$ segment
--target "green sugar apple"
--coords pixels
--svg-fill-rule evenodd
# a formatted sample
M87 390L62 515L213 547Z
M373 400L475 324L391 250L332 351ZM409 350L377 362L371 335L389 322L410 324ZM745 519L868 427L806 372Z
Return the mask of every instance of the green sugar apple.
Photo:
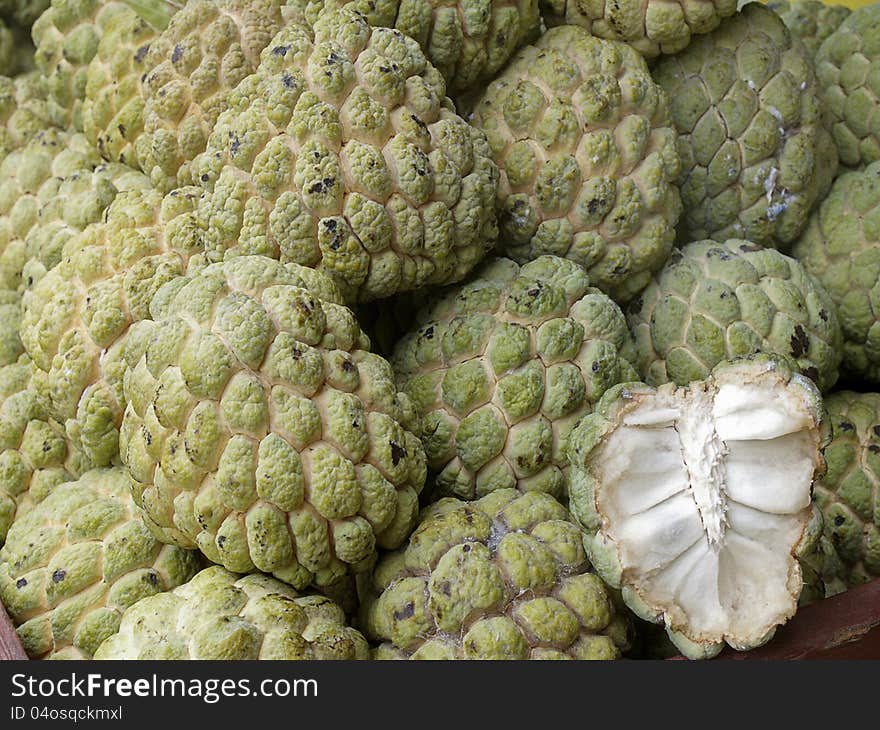
M814 486L814 499L825 515L825 533L832 543L844 567L843 574L847 585L854 586L880 577L880 394L845 391L832 394L824 400L833 439L825 448L824 456L827 464L827 472Z
M196 275L167 284L153 299L154 321L144 320L132 330L125 353L130 368L123 381L127 403L119 441L121 456L131 475L132 493L161 539L201 551L212 561L240 574L260 570L298 588L334 586L369 567L379 548L399 547L414 525L425 476L425 458L419 438L405 426L413 417L408 402L399 396L388 362L367 350L369 343L332 281L316 270L252 255L209 266Z
M50 126L46 83L38 72L34 71L11 78L0 75L0 162L12 151L19 148Z
M713 31L724 19L736 12L737 0L583 0L540 0L541 10L548 25L572 24L584 27L596 37L627 42L644 56L650 58L662 54L678 53L690 43L692 36Z
M834 5L816 0L772 0L767 3L768 7L778 14L794 36L798 36L814 59L819 48L824 40L835 31L851 12L850 8L843 5Z
M36 49L35 62L47 85L48 109L53 124L61 128L71 128L82 132L82 103L84 99L88 67L97 52L99 43L106 29L117 16L132 13L124 1L109 0L52 0L50 7L37 19L32 28L32 35Z
M743 238L765 246L787 249L799 236L815 203L825 195L836 171L837 155L825 122L811 55L773 11L758 3L750 3L711 33L697 38L680 54L659 59L652 76L668 94L681 157L681 173L679 180L684 208L680 233L683 240Z
M406 547L383 556L374 570L362 606L364 631L379 644L374 657L378 659L616 659L627 645L629 631L626 620L616 612L609 593L591 567L584 550L581 532L565 508L548 494L502 489L469 504L448 497L426 508Z
M843 164L853 167L880 160L880 4L874 3L854 10L822 44L816 56L816 68L822 100L831 118L833 137Z
M287 12L297 19L313 25L323 11L347 6L363 14L371 25L396 29L417 41L430 62L445 78L449 95L454 97L479 87L480 83L489 81L504 67L519 46L537 36L541 24L537 0L287 0Z
M344 611L329 599L319 595L301 595L288 585L262 574L239 576L219 566L212 566L200 572L188 582L171 591L143 598L123 613L118 632L104 640L93 657L98 660L344 660L369 658L369 646L361 633L347 626Z
M172 589L190 579L201 568L199 553L159 543L147 528L130 497L126 473L120 468L90 470L77 480L57 486L50 495L14 523L0 552L0 597L14 623L23 648L31 658L88 659L106 638L117 632L123 611L141 598Z
M733 238L725 243L698 241L674 251L668 263L630 308L627 317L638 348L637 366L642 378L652 386L672 381L680 385L705 378L718 363L734 357L763 352L790 358L794 366L827 393L837 380L843 352L841 327L833 298L799 262L775 250Z
M150 316L149 307L153 297L163 284L197 267L201 249L194 211L199 193L198 189L184 188L164 196L152 189L127 191L118 195L99 221L67 241L60 264L43 277L25 298L21 329L22 343L34 362L36 375L33 387L44 401L49 415L63 425L69 437L96 467L118 462L118 432L125 406L123 380L126 366L124 352L126 338L132 324Z
M836 306L843 335L843 368L855 375L872 382L880 382L880 159L863 170L843 173L834 183L828 196L812 215L808 227L792 252L827 291Z
M679 160L665 93L652 81L644 59L626 43L596 39L581 27L566 26L550 29L536 44L521 50L477 102L472 123L485 132L501 175L499 194L499 251L521 263L545 254L564 256L586 267L592 283L620 303L632 298L664 263L672 247L681 207L678 189L673 184L679 173Z
M622 311L604 294L591 286L583 268L564 258L546 256L520 267L508 258L489 261L468 282L446 292L417 316L417 326L400 340L391 359L399 385L410 398L421 420L422 438L436 493L472 500L499 488L545 491L564 501L567 494L567 466L563 446L569 431L611 385L635 378L633 345Z
M498 176L483 135L454 113L445 97L445 83L414 41L396 30L370 27L362 15L346 8L321 14L312 31L305 25L289 24L263 52L258 72L244 80L229 96L230 107L219 119L195 168L207 192L199 208L208 259L215 262L238 255L258 254L319 269L334 278L347 302L384 298L396 293L459 280L489 251L496 238L495 200Z
M571 511L586 532L585 547L595 569L610 586L621 590L622 599L642 619L664 624L670 640L691 659L714 656L726 644L740 651L764 644L795 613L804 585L799 555L814 550L818 534L811 499L812 482L823 466L821 450L828 433L821 427L822 399L813 382L765 356L720 364L707 379L682 387L670 382L655 389L636 382L610 389L592 412L570 433Z
M35 21L46 8L49 4L50 0L0 0L0 17L10 23L25 29L30 28Z
M28 358L24 355L19 361L0 368L0 547L4 542L9 529L15 519L43 500L56 486L79 476L85 466L81 457L69 444L61 428L46 417L30 384L32 368Z

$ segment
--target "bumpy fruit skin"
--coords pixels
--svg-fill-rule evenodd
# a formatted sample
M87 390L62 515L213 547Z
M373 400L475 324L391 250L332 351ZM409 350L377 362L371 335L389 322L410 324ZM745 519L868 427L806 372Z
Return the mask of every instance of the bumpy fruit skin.
M145 102L142 90L142 79L147 70L145 62L151 44L159 34L158 30L131 10L114 15L107 24L86 74L85 94L81 111L83 132L106 160L123 163L138 168L137 141L143 131Z
M544 254L566 256L587 268L592 283L620 302L628 300L647 284L651 274L663 265L672 247L681 207L678 190L673 183L679 173L679 159L665 95L651 79L644 59L625 43L596 39L581 27L565 26L549 30L535 45L521 50L508 68L492 83L477 104L472 122L485 132L502 176L499 192L500 251L521 263Z
M466 284L453 288L418 315L418 327L401 339L392 359L398 383L411 400L421 420L422 438L437 493L471 500L501 488L544 491L564 500L567 493L567 463L562 449L568 432L610 386L635 377L633 344L622 312L605 294L590 286L586 272L574 262L547 255L521 267L508 259L491 260Z
M813 380L826 393L837 380L842 354L842 333L834 302L822 286L797 260L743 240L732 239L724 243L700 241L675 250L669 262L631 307L627 318L635 338L638 354L637 367L642 376L651 386L671 382L681 385L706 378L714 367L724 360L761 352L789 358L800 372Z
M598 574L640 619L664 625L669 639L689 659L702 659L716 656L726 644L739 651L756 647L772 639L777 626L793 616L798 606L838 592L834 548L821 544L823 517L810 501L809 482L822 476L825 466L821 453L829 438L821 397L813 382L792 370L784 358L759 354L720 363L705 380L692 382L686 389L671 382L654 388L642 383L622 383L608 390L592 412L572 429L567 445L571 468L570 510L577 524L583 528L585 549ZM752 594L752 585L736 586L739 569L729 567L726 580L718 566L708 581L699 575L702 561L693 554L711 544L712 508L705 509L694 485L703 479L721 481L721 541L708 554L726 553L727 566L737 566L737 559L752 558L751 574L761 576L763 560L788 605L765 624L748 625L749 620L767 621L761 592L741 604L736 603L737 590ZM774 404L763 412L760 398L715 400L710 409L715 422L712 434L691 431L685 419L672 413L680 402L715 396L724 388L757 388L768 387L763 400ZM758 452L750 457L734 451L729 442L758 446L795 436L794 425L806 435L805 443L787 442L779 447L802 455L811 463L806 475L798 468L787 474L773 473L772 454ZM732 475L750 468L768 470L768 479L739 477L756 494L770 486L779 489L779 481L806 480L802 504L767 499L768 508L744 490L733 495ZM692 605L709 593L727 602L726 610L740 613L740 622L730 624L725 632L706 631L700 624L705 614L689 613L685 595ZM693 535L692 526L671 505L682 498L698 513L704 532L683 552L673 544L682 535ZM761 541L774 532L789 534L790 554L761 554ZM617 430L629 429L628 437L642 442L623 456L604 446ZM682 491L676 493L669 486L670 463L691 458L697 465L688 464ZM652 442L652 428L670 419L681 443ZM659 409L642 418L637 411L647 400L665 398L668 409ZM629 474L635 481L628 493L612 494L617 476ZM722 419L729 436L722 440L721 454L713 454L709 445L718 438ZM650 585L663 576L674 582L663 594ZM700 433L689 454L683 439ZM780 579L775 561L786 563L785 577ZM735 423L744 419L753 421L743 429ZM777 518L789 518L793 524L772 521ZM726 535L737 533L739 546ZM641 564L632 557L641 550ZM739 429L749 434L741 437L734 434ZM638 462L629 461L639 449Z
M85 96L88 65L97 53L99 43L106 29L117 15L131 13L125 3L111 0L53 0L51 5L35 22L32 29L32 35L36 49L35 61L48 86L48 107L52 123L61 128L72 128L82 132L82 102Z
M453 97L477 87L479 83L490 80L504 67L519 46L537 36L541 24L537 0L392 0L287 0L287 13L312 25L325 10L347 6L363 14L371 25L394 28L416 40L432 65L438 69L446 80L448 93Z
M118 460L118 432L124 409L123 379L126 365L123 355L126 337L132 324L150 316L149 307L153 297L163 284L186 273L201 251L194 211L199 190L185 187L164 197L155 190L133 190L119 194L105 213L101 222L89 226L65 244L61 263L42 278L25 299L21 331L22 341L38 370L33 387L47 405L48 413L62 424L69 437L95 466L104 466Z
M76 481L59 485L47 498L14 523L0 552L0 597L14 622L23 647L31 658L88 659L106 638L117 631L122 612L141 598L172 589L190 579L201 566L198 553L159 543L147 528L130 498L125 471L120 468L90 470Z
M329 278L311 269L254 256L211 265L195 276L168 285L154 300L155 321L143 321L130 336L125 391L128 403L120 435L120 453L132 476L132 493L164 540L199 549L213 562L239 573L261 570L300 589L307 585L328 586L369 566L378 547L393 549L400 545L414 524L425 476L424 454L419 439L402 424L413 416L398 394L388 362L366 350L369 344Z
M814 486L814 499L825 515L825 533L836 550L844 567L843 576L848 586L855 586L880 577L880 394L842 391L825 398L825 405L832 432L832 442L825 448L824 455L827 465L827 473Z
M832 5L816 0L772 0L767 3L768 7L778 14L794 36L798 37L803 43L811 55L815 57L823 41L836 30L851 13L851 9L843 5Z
M374 571L361 608L366 635L380 643L374 657L378 659L616 659L627 643L627 622L617 615L602 580L593 574L583 546L581 533L565 508L548 494L502 489L469 504L448 497L426 508L405 549L383 556Z
M835 182L829 195L812 215L808 227L792 252L802 263L805 269L818 279L836 305L843 336L843 368L871 382L880 382L880 160L863 170L844 173Z
M0 0L0 17L12 24L16 25L22 28L30 28L38 17L48 7L50 0Z
M821 97L832 122L831 130L842 163L852 167L869 164L880 159L880 5L875 3L856 10L823 42L816 56L816 67Z
M540 0L541 10L548 26L567 24L582 26L598 38L625 41L648 59L663 54L677 53L687 47L693 35L708 33L736 11L737 0L698 0L694 2L654 0L634 2L630 0L601 0L597 2L584 2L580 0Z
M190 162L205 149L209 135L221 112L227 107L228 95L244 78L255 71L262 51L282 26L280 0L193 0L173 17L168 27L152 42L144 64L146 71L141 87L144 98L144 133L137 138L137 158L142 169L149 174L157 188L168 191L175 187L195 184Z
M710 34L697 38L686 50L675 56L660 58L652 74L669 96L681 158L681 190L684 207L680 234L686 242L707 238L744 238L766 246L787 249L802 232L814 203L825 195L836 171L837 159L822 113L811 56L775 13L758 3L750 3Z
M34 71L11 78L0 76L0 162L11 152L24 145L40 132L50 126L46 82L38 72Z
M346 660L369 658L369 646L361 633L347 626L344 611L329 599L319 595L301 595L289 586L261 573L241 577L219 566L212 566L198 573L193 579L169 592L143 598L124 612L118 632L104 641L93 657L97 660Z
M321 14L312 32L304 25L290 24L264 50L258 72L244 80L230 96L230 109L222 114L197 165L200 180L209 191L200 208L209 260L245 254L258 254L319 269L334 278L348 302L388 297L396 293L459 280L487 253L497 237L494 201L499 177L483 135L454 113L444 95L444 82L414 41L395 30L371 27L361 14L345 9Z
M42 413L36 394L30 387L31 364L26 355L17 362L0 368L0 547L4 543L8 531L14 519L21 516L35 504L39 503L58 485L76 478L82 470L82 459L68 443L61 428Z

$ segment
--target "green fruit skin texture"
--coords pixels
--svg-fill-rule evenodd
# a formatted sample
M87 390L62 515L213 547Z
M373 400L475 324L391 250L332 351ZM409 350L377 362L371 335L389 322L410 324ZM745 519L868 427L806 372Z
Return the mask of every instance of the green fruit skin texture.
M394 384L389 363L366 349L369 343L330 279L314 270L253 255L209 266L194 276L170 282L167 306L136 326L128 338L126 357L129 367L124 384L127 405L119 437L120 454L132 477L132 493L163 540L199 549L212 561L240 574L260 570L300 589L311 584L324 588L369 567L379 547L394 549L405 539L414 524L425 476L424 454L418 437L404 426L413 416ZM162 289L153 302L166 298Z
M679 232L683 243L708 238L721 241L731 238L742 238L787 251L803 230L814 204L825 196L836 171L837 157L823 113L812 57L776 14L759 3L750 3L711 33L698 38L680 54L660 59L651 74L669 96L682 164L679 182L685 210Z
M25 651L32 658L89 659L103 640L117 631L123 611L143 597L171 589L190 579L200 567L199 553L161 544L150 532L130 497L127 476L122 468L90 470L78 480L58 486L45 500L14 523L0 552L0 598L9 613Z
M379 643L374 656L379 659L473 659L477 660L568 659L616 659L628 643L627 621L616 613L610 596L601 580L590 569L579 531L564 508L548 494L501 489L474 502L466 503L446 497L422 511L421 521L405 548L383 556L372 576L372 583L362 606L362 622L369 637Z
M485 131L502 176L499 191L499 251L520 263L545 255L565 256L586 268L592 284L622 303L638 293L670 254L681 209L680 194L674 183L679 174L679 158L665 94L652 80L644 60L625 43L596 39L581 27L566 26L551 29L534 45L521 50L507 69L489 86L476 105L472 124Z
M880 160L859 171L846 172L835 181L828 196L812 215L806 231L793 250L794 254L827 291L836 306L843 335L843 366L846 371L870 382L880 382L880 271Z
M880 5L875 3L855 10L822 44L816 56L816 68L823 102L831 118L833 138L838 148L841 162L850 167L864 166L880 159Z
M521 267L508 259L489 260L467 284L451 288L418 314L418 326L399 341L392 359L398 381L419 414L434 494L474 499L501 488L544 491L565 500L567 492L567 463L562 449L569 430L613 384L635 378L633 344L622 312L603 292L589 286L587 273L573 261L547 255Z
M711 241L695 242L675 251L668 264L629 309L628 321L634 335L638 352L638 370L647 383L655 386L669 381L682 385L706 378L714 366L723 361L759 352L788 358L795 369L812 379L825 393L837 382L843 350L841 328L832 296L798 261L775 250L733 238L722 244Z
M96 660L344 660L369 658L369 646L361 634L347 625L344 611L327 597L315 595L301 595L289 586L263 574L238 576L219 566L210 566L175 590L145 597L123 613L118 633L107 638L95 653Z
M666 2L660 0L592 0L540 0L542 14L549 26L568 24L582 26L598 38L625 41L648 59L663 54L674 54L686 48L694 35L711 32L726 18L737 10L737 0L691 0L687 2Z
M831 541L844 567L843 575L848 586L855 586L880 577L880 472L880 395L873 393L859 393L844 391L829 396L825 402L833 438L824 453L828 471L814 486L814 499L824 513L826 535Z

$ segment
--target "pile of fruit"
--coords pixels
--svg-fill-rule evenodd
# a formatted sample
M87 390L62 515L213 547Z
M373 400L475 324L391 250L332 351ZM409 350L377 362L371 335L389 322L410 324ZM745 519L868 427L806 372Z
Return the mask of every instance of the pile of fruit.
M88 659L602 659L713 655L761 646L802 607L880 576L880 392L880 246L880 2L853 10L809 0L740 4L732 0L649 0L637 3L534 0L0 0L0 247L0 598L29 657Z

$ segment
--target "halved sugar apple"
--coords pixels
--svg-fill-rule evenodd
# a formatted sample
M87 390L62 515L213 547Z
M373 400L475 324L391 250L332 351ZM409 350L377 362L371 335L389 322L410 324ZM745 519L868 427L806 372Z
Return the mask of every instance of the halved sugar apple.
M363 14L371 25L393 28L416 40L429 60L445 78L449 95L454 96L475 88L482 82L488 81L501 70L520 45L538 34L540 23L538 0L287 0L286 12L311 24L326 10L347 6Z
M364 590L361 619L366 633L377 642L376 659L461 659L484 660L564 659L616 659L628 644L628 620L617 611L607 588L592 570L583 545L581 532L566 509L549 494L502 489L469 504L446 497L423 510L419 525L404 548L382 556Z
M47 498L14 523L0 552L0 598L12 618L24 649L31 658L88 659L107 637L117 632L123 611L141 598L169 590L189 580L202 566L199 553L162 544L150 533L130 495L124 468L92 469L77 480L57 486Z
M596 39L581 27L565 26L551 29L534 44L521 50L478 100L472 123L486 133L494 160L500 169L499 206L500 252L522 264L543 254L567 257L587 268L591 283L620 303L629 300L647 284L652 273L663 265L672 247L682 204L675 182L681 169L666 95L651 78L645 60L626 43Z
M633 344L621 309L606 295L591 286L585 270L571 260L546 255L521 267L509 259L490 259L467 283L447 289L417 315L417 324L399 341L392 358L398 383L411 399L420 419L422 436L436 494L474 499L501 488L545 491L564 501L567 493L567 463L563 449L568 432L610 386L635 378Z
M153 320L143 320L129 336L124 390L127 403L118 445L132 479L132 492L161 539L201 550L212 561L236 572L265 571L299 589L312 584L324 589L370 567L379 547L396 549L414 526L425 475L425 458L419 438L406 426L413 418L405 398L399 396L389 363L368 350L369 343L329 276L308 268L251 255L208 266L199 273L167 284L152 300Z
M385 298L402 291L461 280L494 244L497 235L495 209L498 175L484 136L451 110L442 76L428 61L416 41L393 29L370 26L362 15L346 7L320 15L313 28L289 23L264 50L257 72L244 80L229 97L230 108L221 115L196 166L200 181L208 191L200 205L207 256L212 262L244 254L257 254L316 268L333 277L348 302Z
M143 598L124 612L117 633L107 638L95 653L95 660L345 660L369 658L369 646L360 632L348 626L342 608L327 597L319 595L302 595L288 585L262 574L239 576L215 565L200 572L188 582L171 591Z
M548 25L572 24L584 27L594 36L606 39L625 41L647 58L679 52L689 44L693 35L706 33L713 30L727 17L736 11L738 0L540 0L541 11Z
M653 386L672 381L681 385L704 378L721 361L755 353L767 353L792 359L801 373L809 376L825 393L836 383L843 350L841 327L833 298L800 262L771 248L764 248L748 241L731 239L723 243L702 240L675 250L668 262L631 306L627 319L635 337L640 377Z
M720 365L708 379L683 388L670 383L655 389L639 384L624 384L609 391L591 415L582 419L569 439L572 511L588 533L584 543L595 568L610 585L621 589L624 600L640 617L665 624L669 636L682 652L694 658L715 655L726 643L741 651L769 641L776 628L794 615L803 584L798 555L811 536L811 486L822 465L821 396L811 381L771 359L760 356Z
M824 452L827 468L826 474L815 484L815 500L822 510L825 518L825 534L835 548L843 566L842 574L848 586L857 585L880 577L880 394L845 391L830 395L825 401L832 437Z

